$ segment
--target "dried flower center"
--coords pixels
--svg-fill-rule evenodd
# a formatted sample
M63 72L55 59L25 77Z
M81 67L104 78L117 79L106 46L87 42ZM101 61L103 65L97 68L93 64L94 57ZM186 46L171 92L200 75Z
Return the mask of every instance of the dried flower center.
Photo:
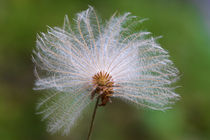
M112 79L112 76L106 72L101 71L99 72L92 77L92 82L94 86L94 89L91 94L91 98L93 99L95 95L95 94L99 94L97 95L100 96L101 100L101 104L98 106L105 106L107 102L111 102L110 97L111 96L112 96L114 92L113 89L114 83Z

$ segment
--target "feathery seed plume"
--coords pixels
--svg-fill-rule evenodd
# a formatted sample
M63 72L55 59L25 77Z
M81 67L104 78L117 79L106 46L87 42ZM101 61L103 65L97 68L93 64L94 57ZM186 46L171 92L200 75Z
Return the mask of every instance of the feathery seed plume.
M67 16L66 15L63 28L56 27L52 28L49 27L47 32L37 36L36 48L34 52L33 60L36 65L35 72L37 79L35 85L37 90L49 89L50 93L45 93L45 97L39 101L37 108L41 111L39 113L43 115L43 119L48 121L48 131L52 133L60 131L64 134L68 134L72 126L85 108L98 97L101 100L99 106L104 106L111 101L112 98L118 98L133 103L142 107L158 110L164 110L180 96L174 93L174 87L171 86L177 79L178 70L174 67L173 63L169 58L168 52L163 49L156 41L156 38L151 37L150 32L142 32L144 31L133 32L132 26L137 25L142 21L126 12L122 17L114 15L108 20L106 24L102 24L92 7L90 7L86 10L77 14L75 21L75 26L71 27Z

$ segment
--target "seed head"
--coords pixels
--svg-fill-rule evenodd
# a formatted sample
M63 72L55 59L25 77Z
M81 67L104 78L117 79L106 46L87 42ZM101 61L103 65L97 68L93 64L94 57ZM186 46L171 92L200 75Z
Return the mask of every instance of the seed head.
M114 83L111 76L106 72L100 71L100 72L93 76L93 87L94 87L92 92L92 96L91 98L93 99L96 93L99 94L102 104L101 102L100 106L105 106L108 101L112 101L110 100L110 96L112 96L114 92L113 90L114 84Z
M37 43L34 52L33 60L36 65L35 72L37 79L35 85L35 89L39 90L48 89L49 93L45 93L43 98L39 102L37 107L40 111L39 113L43 115L43 119L47 119L48 123L48 131L52 133L60 131L64 134L69 133L70 129L78 118L83 110L94 100L98 97L100 98L100 106L104 106L110 102L112 98L118 98L143 107L158 110L164 110L179 97L174 91L174 87L171 86L177 79L178 70L174 67L173 63L169 58L168 52L163 49L156 41L156 38L151 37L149 32L137 31L131 30L142 21L128 13L121 16L114 15L103 25L102 20L97 17L93 8L89 7L87 10L77 14L74 25L72 28L66 15L63 28L56 27L52 28L49 27L47 32L37 36Z

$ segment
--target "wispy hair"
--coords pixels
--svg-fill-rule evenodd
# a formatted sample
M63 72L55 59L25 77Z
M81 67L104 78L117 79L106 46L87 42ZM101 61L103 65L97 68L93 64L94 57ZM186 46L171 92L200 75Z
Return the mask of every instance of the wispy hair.
M113 82L119 86L113 87L114 94L110 98L118 98L133 103L142 107L158 110L164 110L170 107L171 102L172 103L180 96L174 92L175 87L171 85L177 80L178 71L174 66L173 62L169 58L168 52L161 47L157 42L157 38L152 37L150 32L142 31L134 31L135 27L139 25L142 21L128 13L118 16L115 13L104 25L101 19L97 16L95 11L91 6L88 9L77 14L73 25L71 28L68 16L65 16L63 27L48 27L47 33L42 33L37 35L36 48L34 51L33 60L36 65L35 71L35 75L37 79L35 83L35 90L49 89L50 93L43 93L46 95L40 101L37 106L44 119L48 119L48 131L54 133L59 130L64 134L67 134L83 110L92 102L91 95L93 88L92 77L97 73L101 71L108 73L112 76Z

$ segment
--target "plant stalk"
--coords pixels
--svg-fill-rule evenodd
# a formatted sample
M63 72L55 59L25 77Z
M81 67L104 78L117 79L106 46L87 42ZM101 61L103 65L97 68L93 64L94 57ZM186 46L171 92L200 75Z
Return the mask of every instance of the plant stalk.
M97 99L94 109L94 111L92 115L91 125L90 126L88 135L87 140L89 140L92 132L93 126L94 121L96 113L97 110L100 97L99 95L97 98Z

